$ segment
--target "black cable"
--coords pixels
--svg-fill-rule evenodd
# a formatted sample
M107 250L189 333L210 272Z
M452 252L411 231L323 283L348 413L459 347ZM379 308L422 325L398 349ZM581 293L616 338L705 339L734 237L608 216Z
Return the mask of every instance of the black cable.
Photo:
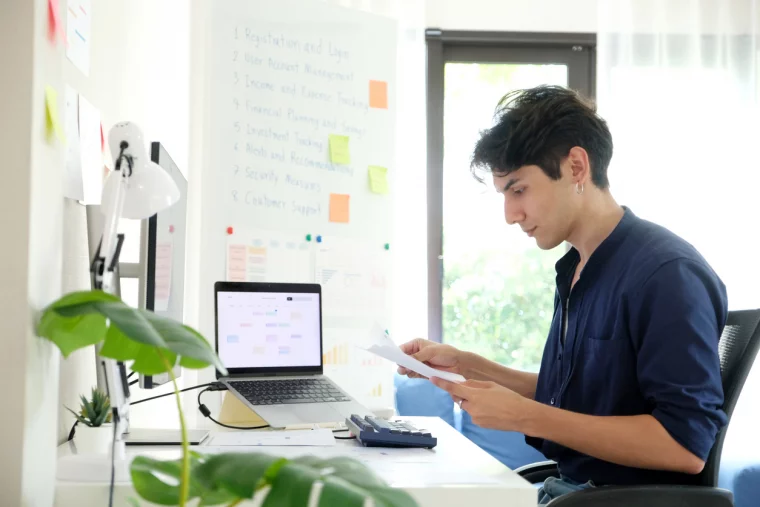
M127 385L131 386L139 382L139 379L132 381Z
M183 392L210 386L218 388L213 390L223 390L217 387L223 385L217 382L213 382L183 389L178 392ZM130 403L130 406L142 403L167 396L171 396L176 395L174 391L168 393L144 399L140 400Z
M135 376L135 373L137 372L133 371L132 372L131 371L127 377L128 379L131 378L134 374Z
M204 416L208 418L215 423L223 427L231 429L244 430L250 430L261 429L269 427L268 424L256 426L244 427L234 426L219 422L210 415L210 411L201 401L201 395L207 391L213 391L226 390L226 387L220 384L222 388L214 384L215 389L207 388L199 392L198 396L198 400L199 410Z

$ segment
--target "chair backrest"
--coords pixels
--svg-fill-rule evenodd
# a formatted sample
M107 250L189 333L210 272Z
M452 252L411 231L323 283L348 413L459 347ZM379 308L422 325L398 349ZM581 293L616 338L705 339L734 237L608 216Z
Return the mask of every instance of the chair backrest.
M730 419L760 346L760 309L749 310L729 311L727 318L727 322L719 342L719 350L722 380L724 392L724 409L730 424ZM699 477L699 483L706 486L714 487L718 486L718 480L720 460L723 445L728 426L727 424L718 434L714 445L706 462L705 467Z

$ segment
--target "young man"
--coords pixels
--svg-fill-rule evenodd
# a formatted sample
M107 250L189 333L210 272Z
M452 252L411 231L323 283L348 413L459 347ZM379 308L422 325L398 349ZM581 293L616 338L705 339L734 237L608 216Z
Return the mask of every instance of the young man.
M702 470L717 433L726 423L717 343L728 315L725 286L694 247L662 227L636 217L632 211L617 204L608 188L607 170L613 150L610 131L592 107L571 90L546 86L509 94L500 102L495 126L483 133L474 150L472 170L490 170L496 189L503 194L506 222L517 225L543 249L551 249L565 242L573 247L557 262L555 308L539 374L516 371L448 345L417 339L402 345L403 351L434 367L463 374L469 381L459 385L435 378L430 380L445 390L483 427L525 433L527 442L558 463L562 478L547 481L539 494L541 504L566 492L599 485L688 484ZM419 376L401 366L399 373Z

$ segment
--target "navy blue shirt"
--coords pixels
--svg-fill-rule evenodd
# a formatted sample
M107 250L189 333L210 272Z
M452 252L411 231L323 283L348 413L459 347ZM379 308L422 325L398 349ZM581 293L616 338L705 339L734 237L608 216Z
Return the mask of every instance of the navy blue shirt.
M723 399L718 344L727 316L727 299L725 286L703 258L691 245L663 227L641 219L625 208L624 216L613 231L592 254L571 291L571 282L580 257L573 248L556 263L557 287L552 324L544 351L535 396L536 401L574 412L599 416L620 416L649 414L656 418L676 441L701 459L706 460L719 430L728 421L722 409ZM597 485L668 484L688 484L696 478L687 474L625 467L588 456L550 441L527 437L527 442L557 462L562 474L579 482L593 481ZM562 339L564 308L569 297L566 337Z

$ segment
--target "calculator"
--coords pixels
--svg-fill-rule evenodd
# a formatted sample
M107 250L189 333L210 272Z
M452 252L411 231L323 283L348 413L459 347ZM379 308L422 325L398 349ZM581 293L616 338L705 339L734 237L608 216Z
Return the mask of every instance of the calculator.
M433 437L431 433L423 429L418 429L408 422L399 421L393 422L371 416L362 417L353 413L350 418L346 418L346 424L349 429L356 437L358 442L367 447L428 448L434 448L437 444L437 438Z

